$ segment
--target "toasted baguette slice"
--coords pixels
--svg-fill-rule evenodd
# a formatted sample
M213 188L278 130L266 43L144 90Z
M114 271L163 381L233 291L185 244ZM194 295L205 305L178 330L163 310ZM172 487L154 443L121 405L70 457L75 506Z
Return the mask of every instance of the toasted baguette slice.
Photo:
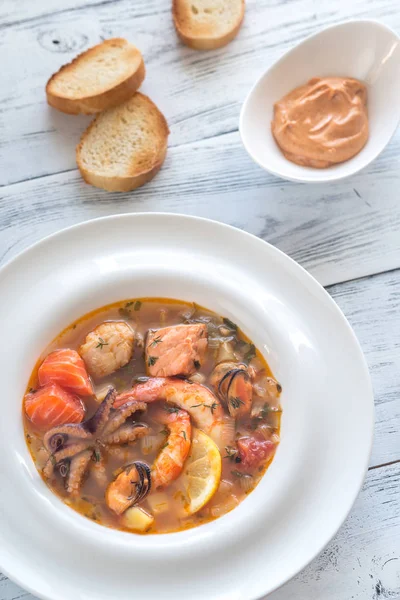
M234 39L238 32L243 21L245 9L245 0L173 0L173 16L175 27L180 38L187 45L198 50L210 50L224 46Z
M169 131L167 123L164 117L152 101L146 96L137 92L133 97L116 107L109 109L98 115L83 134L76 151L77 163L83 177L86 182L109 191L128 191L136 188L151 180L161 168L166 155Z
M94 114L123 102L133 95L143 82L145 75L145 67L141 53L137 48L121 37L107 40L77 56L72 62L64 66L55 74L51 77L46 86L47 101L51 106L63 112L71 114Z

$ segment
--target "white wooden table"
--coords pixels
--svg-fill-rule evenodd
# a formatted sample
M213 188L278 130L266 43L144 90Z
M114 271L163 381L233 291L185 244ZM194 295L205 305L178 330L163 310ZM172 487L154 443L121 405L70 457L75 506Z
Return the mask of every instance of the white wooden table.
M0 185L0 263L5 262L32 243L60 228L92 218L117 213L144 211L165 211L205 216L238 226L276 245L304 266L328 289L353 326L367 357L374 386L376 405L376 433L369 471L362 491L346 523L322 555L283 588L270 596L271 600L394 600L400 598L400 145L400 130L384 153L362 173L339 184L307 186L284 182L266 174L251 161L242 147L238 132L239 110L246 93L263 69L299 40L325 26L351 18L376 18L400 31L400 0L248 0L246 19L238 38L228 47L212 53L198 53L178 44L172 25L169 0L1 0L0 5ZM84 184L76 170L74 148L89 118L64 116L46 106L44 87L49 76L76 54L106 37L125 36L143 50L148 74L143 88L159 105L171 125L169 154L162 172L148 186L128 194L109 194ZM0 574L0 600L10 600L30 596Z

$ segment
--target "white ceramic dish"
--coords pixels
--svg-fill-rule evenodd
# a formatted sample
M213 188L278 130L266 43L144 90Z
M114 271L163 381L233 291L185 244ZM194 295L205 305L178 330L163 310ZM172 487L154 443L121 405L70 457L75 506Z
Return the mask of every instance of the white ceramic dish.
M250 92L242 108L239 129L244 146L252 159L267 171L284 179L302 182L325 182L339 180L360 171L378 156L389 142L396 130L400 120L400 39L392 30L375 21L352 21L330 27L308 38L287 53L266 71ZM361 152L348 161L326 169L317 169L300 166L287 160L279 149L271 133L274 103L292 90L315 76L344 76L356 78L366 83L368 92L368 106L370 129L369 140Z
M182 596L195 600L255 600L274 590L298 572L321 551L344 521L362 485L369 458L373 432L373 400L369 376L360 347L348 323L331 298L309 274L277 249L244 232L216 222L182 216L159 214L131 214L95 220L67 229L42 241L20 255L0 271L0 315L2 338L2 381L0 433L0 570L40 598L55 600L172 599ZM63 327L95 307L133 296L165 296L195 301L235 320L264 353L283 387L282 441L272 465L258 487L239 507L219 520L185 532L144 537L108 529L86 519L68 508L47 488L36 471L25 444L21 418L21 402L27 380L39 353Z

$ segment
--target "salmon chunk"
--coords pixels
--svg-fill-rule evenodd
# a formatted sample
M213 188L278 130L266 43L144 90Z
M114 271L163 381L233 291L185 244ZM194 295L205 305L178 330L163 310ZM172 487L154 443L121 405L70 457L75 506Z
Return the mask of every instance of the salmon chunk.
M130 360L132 355L134 343L134 333L130 326L124 322L109 321L103 323L98 326L86 336L84 343L79 347L79 353L85 363L86 367L93 378L98 379L107 376L127 364Z
M26 395L24 405L27 416L35 426L45 429L49 429L55 426L62 425L68 423L80 423L83 419L85 412L84 405L78 397L65 390L56 383L49 383L43 387Z
M146 364L148 375L156 377L168 377L178 375L188 376L192 374L201 366L207 347L207 329L205 324L189 324L166 327L158 330L149 330L146 342Z
M41 386L54 382L74 393L85 396L93 395L93 389L83 361L76 350L69 349L62 349L51 352L45 359L39 368L38 373L38 379Z

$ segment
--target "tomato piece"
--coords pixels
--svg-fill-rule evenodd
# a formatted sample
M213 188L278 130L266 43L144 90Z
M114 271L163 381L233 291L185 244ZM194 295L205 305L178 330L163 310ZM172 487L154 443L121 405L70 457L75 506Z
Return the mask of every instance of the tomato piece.
M85 409L81 400L76 396L65 390L56 383L51 383L34 392L30 393L26 395L24 404L26 415L34 425L40 428L50 429L52 427L69 423L80 423L83 419L85 413Z
M39 368L38 373L39 384L42 386L52 382L56 383L72 392L85 396L93 395L93 388L83 360L80 356L77 351L69 349L61 349L50 353L45 359Z
M241 466L248 468L254 468L266 462L272 455L275 451L276 443L269 440L263 440L250 437L245 437L238 440L237 444L241 461Z

